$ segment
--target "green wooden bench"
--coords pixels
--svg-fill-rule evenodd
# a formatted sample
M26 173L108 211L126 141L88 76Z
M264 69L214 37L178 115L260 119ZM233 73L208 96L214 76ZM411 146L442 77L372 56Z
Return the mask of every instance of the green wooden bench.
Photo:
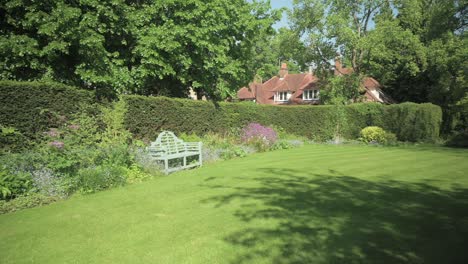
M148 148L149 155L155 160L164 162L164 171L166 175L172 172L198 166L202 166L202 142L186 142L176 137L174 133L169 131L164 131L157 137L156 141L152 142ZM183 160L182 164L178 164L175 166L170 167L170 161L175 159L181 159ZM187 158L192 156L198 156L198 159L191 162L187 165Z

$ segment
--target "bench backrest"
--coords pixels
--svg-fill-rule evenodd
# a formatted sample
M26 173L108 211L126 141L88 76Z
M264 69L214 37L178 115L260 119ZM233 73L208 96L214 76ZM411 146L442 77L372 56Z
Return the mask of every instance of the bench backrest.
M169 131L162 131L164 132L160 133L156 141L151 143L149 147L150 152L151 151L158 151L162 152L167 155L174 154L182 152L184 152L186 149L184 141L176 137L174 133Z

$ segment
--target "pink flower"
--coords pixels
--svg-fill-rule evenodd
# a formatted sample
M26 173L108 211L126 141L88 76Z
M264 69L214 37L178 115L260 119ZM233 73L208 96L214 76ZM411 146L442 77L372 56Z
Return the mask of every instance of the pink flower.
M49 142L49 144L48 145L52 147L54 147L58 149L63 149L64 147L64 142L58 141L52 141L54 142Z
M77 130L81 127L80 126L76 124L71 124L73 125L70 125L67 127L73 130Z
M253 140L257 140L259 139L263 141L268 144L272 144L276 142L277 138L277 134L273 129L269 127L265 127L258 123L250 123L249 125L245 127L242 131L242 135L241 140L244 142L249 142Z
M46 132L43 133L50 137L57 137L61 134L60 133L56 128L50 128L50 130Z

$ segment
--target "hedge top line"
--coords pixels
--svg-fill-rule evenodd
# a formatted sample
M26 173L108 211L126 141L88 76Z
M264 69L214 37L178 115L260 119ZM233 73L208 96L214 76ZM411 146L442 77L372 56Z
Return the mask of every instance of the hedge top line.
M283 128L286 132L308 137L315 140L327 140L336 136L336 125L340 122L342 136L352 139L358 137L361 129L371 125L379 126L396 134L399 140L408 141L432 141L438 138L442 116L441 107L427 103L422 104L406 103L391 105L383 105L376 103L362 103L347 105L345 109L345 123L337 115L340 110L335 105L290 105L286 106L260 105L249 102L240 102L236 103L224 102L198 101L189 99L132 95L125 95L121 97L127 102L127 109L124 124L137 138L146 138L153 141L162 130L201 134L208 132L225 132L241 128L250 122L256 122L266 125L272 125ZM44 82L32 82L0 81L0 125L14 127L30 138L35 138L42 132L56 125L48 116L43 114L44 109L67 116L82 111L81 105L90 105L98 103L93 91L84 90L58 83Z

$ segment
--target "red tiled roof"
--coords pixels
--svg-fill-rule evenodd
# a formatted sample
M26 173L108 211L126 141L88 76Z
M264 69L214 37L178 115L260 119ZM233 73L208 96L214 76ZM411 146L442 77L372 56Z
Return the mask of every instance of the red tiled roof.
M319 89L318 85L319 79L311 73L289 74L287 72L287 65L282 65L283 74L284 78L279 78L277 75L262 84L258 83L253 83L249 84L249 88L243 86L237 93L239 99L243 100L250 99L255 99L258 104L274 104L273 98L276 92L283 91L288 91L292 92L291 101L293 103L302 103L302 95L304 90L311 89ZM393 103L394 101L390 97L386 96L380 88L381 86L378 81L371 77L365 77L362 83L366 91L365 96L367 101L371 101L385 103ZM353 73L353 68L342 68L339 62L335 70L335 74L341 76ZM374 95L376 90L379 94L378 96ZM319 102L315 100L313 103L317 104Z
M253 93L246 87L242 87L237 93L237 97L240 99L255 99L255 97Z
M338 68L340 69L335 69L334 74L337 75L346 75L350 74L354 72L353 68Z
M281 81L277 82L277 85L271 90L276 92L279 91L292 91L292 90L289 86L287 82L283 81L280 80Z
M380 85L374 78L370 77L365 77L363 81L364 86L369 89L369 88L371 89L375 89L380 88Z

